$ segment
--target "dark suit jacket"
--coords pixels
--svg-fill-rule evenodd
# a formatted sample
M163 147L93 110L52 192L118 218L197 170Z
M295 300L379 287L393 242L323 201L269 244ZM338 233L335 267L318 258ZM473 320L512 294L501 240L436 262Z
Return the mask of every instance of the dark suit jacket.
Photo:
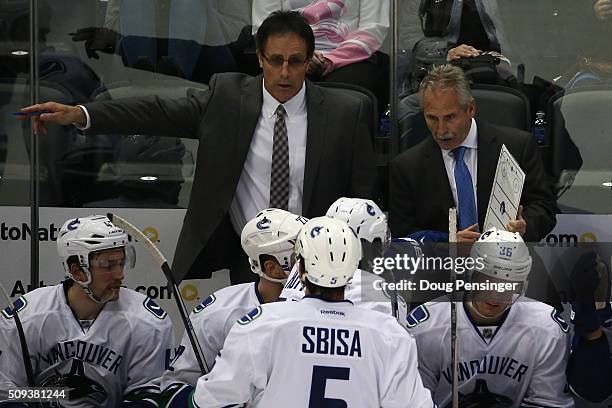
M455 205L444 164L441 150L433 138L429 137L414 147L399 155L390 163L389 224L394 237L401 237L420 230L448 231L448 210ZM492 125L485 122L477 121L478 134L477 173L477 202L479 226L482 231L502 143L506 146L519 163L526 175L521 201L524 208L523 215L527 225L524 241L538 241L551 231L556 223L556 206L551 187L546 179L540 157L536 150L532 135L516 129Z
M92 123L89 133L148 134L200 139L192 192L173 260L173 274L180 279L187 276L209 277L213 271L226 267L230 254L220 255L228 246L227 240L235 237L234 231L228 231L226 217L235 192L260 114L263 101L262 76L255 77L234 73L218 74L211 79L209 91L192 94L185 98L173 100L156 97L132 98L86 104ZM342 196L373 198L376 188L376 169L371 137L372 109L363 98L348 95L336 89L322 88L306 81L306 91L308 122L302 209L303 215L311 217L324 215L333 201Z

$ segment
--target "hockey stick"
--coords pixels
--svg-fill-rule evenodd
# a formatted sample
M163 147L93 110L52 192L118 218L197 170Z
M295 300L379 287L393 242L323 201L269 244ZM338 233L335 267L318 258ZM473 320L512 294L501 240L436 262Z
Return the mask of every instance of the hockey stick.
M34 374L31 362L29 355L29 351L26 339L21 322L19 318L17 309L11 301L9 296L4 287L0 283L0 290L8 305L8 308L12 311L20 342L22 354L28 384L31 388L35 386Z
M128 222L119 216L108 212L107 216L112 223L126 232L133 237L139 240L155 260L162 270L172 289L173 296L176 301L182 321L189 339L202 375L209 373L209 367L205 359L199 342L188 315L187 311L176 282L173 276L169 265L166 259L156 246L151 242L149 238L138 229Z
M458 347L457 322L456 285L456 272L452 269L450 278L452 286L452 291L450 295L451 327L451 357L452 379L452 408L459 408L458 380ZM452 259L456 259L457 255L457 209L453 207L449 209L449 254Z

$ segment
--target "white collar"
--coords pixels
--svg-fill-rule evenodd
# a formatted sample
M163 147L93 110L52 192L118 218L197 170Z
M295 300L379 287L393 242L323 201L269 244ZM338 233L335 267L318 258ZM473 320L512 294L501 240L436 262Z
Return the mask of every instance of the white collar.
M471 125L468 134L464 140L460 145L465 147L469 149L477 149L477 125L473 117L471 120ZM443 156L449 156L452 150L441 149Z
M287 119L289 119L293 116L297 115L301 110L305 108L305 83L303 82L301 89L294 97L282 104L287 114ZM265 78L262 82L263 94L263 99L262 112L265 117L270 118L275 115L276 110L280 102L273 97L266 89L264 84Z

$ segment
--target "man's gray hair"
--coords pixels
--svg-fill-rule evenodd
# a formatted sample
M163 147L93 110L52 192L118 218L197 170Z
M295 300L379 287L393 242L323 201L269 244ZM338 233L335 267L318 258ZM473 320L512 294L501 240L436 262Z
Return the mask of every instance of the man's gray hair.
M473 100L469 83L465 77L462 69L450 64L434 66L423 79L419 87L419 99L423 107L423 96L426 90L455 90L458 94L460 103L463 108L467 108L468 104Z

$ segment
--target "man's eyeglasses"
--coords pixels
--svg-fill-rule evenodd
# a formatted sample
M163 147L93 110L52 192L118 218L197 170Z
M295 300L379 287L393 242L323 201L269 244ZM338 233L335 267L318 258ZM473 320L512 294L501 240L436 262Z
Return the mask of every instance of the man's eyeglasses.
M287 61L289 68L296 68L305 64L309 59L299 56L293 55L286 59L282 56L277 54L270 56L269 57L262 53L263 58L273 67L281 67Z

